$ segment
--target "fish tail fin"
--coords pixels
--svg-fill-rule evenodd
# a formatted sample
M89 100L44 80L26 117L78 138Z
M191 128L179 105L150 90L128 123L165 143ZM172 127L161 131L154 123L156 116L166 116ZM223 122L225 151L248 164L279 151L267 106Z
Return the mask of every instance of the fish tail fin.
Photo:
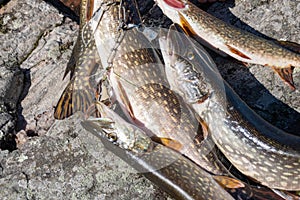
M65 78L69 73L70 71L70 79L71 81L74 76L75 70L76 70L76 66L77 58L79 57L80 47L82 42L80 38L79 36L74 46L72 51L71 56L67 64L67 66L63 76L63 79L65 79Z
M61 120L66 118L70 116L74 113L78 111L86 112L94 101L95 99L95 91L89 86L77 87L75 76L70 82L65 89L58 102L55 108L54 114L54 118L57 119Z
M294 67L292 66L288 66L290 67L282 68L273 67L273 69L280 77L283 81L289 85L292 90L295 90L295 87L293 79L293 71Z

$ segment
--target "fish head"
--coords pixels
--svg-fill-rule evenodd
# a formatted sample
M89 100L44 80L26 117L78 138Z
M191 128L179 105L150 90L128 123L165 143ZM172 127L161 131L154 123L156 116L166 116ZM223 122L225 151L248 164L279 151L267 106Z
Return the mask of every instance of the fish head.
M159 42L162 54L165 64L165 70L167 78L170 84L170 88L184 98L185 102L189 103L198 113L206 112L209 106L215 105L213 102L226 106L227 104L224 82L213 60L203 47L194 40L185 34L183 29L177 25L172 25L168 31L169 32L164 31L159 38ZM222 117L226 113L222 112Z
M135 126L127 122L114 111L112 110L102 102L96 102L95 105L97 111L101 113L101 118L90 118L82 122L82 124L85 129L93 134L97 137L103 138L108 141L121 148L121 149L128 150L139 155L149 151L152 149L152 141L142 130Z
M175 91L185 98L189 103L193 103L197 102L201 103L207 99L212 90L209 83L211 81L207 79L205 72L206 67L213 69L215 68L215 64L213 62L202 47L196 48L195 46L181 28L177 25L173 24L168 31L161 31L159 41L162 54L165 62L166 72L167 78L170 83L171 89Z

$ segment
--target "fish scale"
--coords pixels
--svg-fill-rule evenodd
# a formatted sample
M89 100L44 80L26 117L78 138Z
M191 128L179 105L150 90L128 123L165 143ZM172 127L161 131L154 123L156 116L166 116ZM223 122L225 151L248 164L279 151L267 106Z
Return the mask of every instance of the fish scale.
M92 119L82 122L83 127L96 136L100 138L104 145L131 165L146 177L161 187L176 199L193 199L197 200L206 199L227 199L225 200L233 199L217 182L210 173L207 172L197 165L177 152L160 144L155 143L139 128L128 123L116 113L103 104L98 102L96 106L99 112L101 112L105 120L97 119ZM117 137L113 142L107 133L107 132L112 133ZM107 128L107 119L112 121L111 127Z
M118 14L120 9L120 3L113 4L104 12L100 22L93 24L97 24L94 28L96 44L104 68L108 68L108 78L116 98L128 119L132 122L145 130L149 135L154 136L158 139L162 138L175 143L176 147L180 146L179 151L209 171L213 171L217 174L224 174L228 173L216 156L212 165L211 161L214 153L210 151L213 147L207 139L207 144L203 145L203 152L194 147L197 145L195 137L202 134L202 128L197 119L181 99L170 90L165 75L164 67L161 62L156 52L148 40L143 34L141 29L135 27L130 29L120 30ZM105 52L105 48L115 51L111 65L108 61L111 55L111 51ZM122 40L118 43L116 42L122 34ZM130 13L125 13L126 16L130 16ZM123 6L127 7L124 1ZM130 18L124 17L125 20ZM128 9L123 10L130 11ZM148 108L146 109L148 103Z
M267 199L282 200L282 198L269 189L262 186L252 186L248 184L241 184L239 180L230 178L225 176L216 176L208 172L177 152L160 144L154 142L148 137L144 131L133 125L128 123L115 112L100 102L96 102L96 109L102 114L102 118L91 118L82 122L83 127L101 140L106 148L114 153L154 183L158 185L176 199L193 199L197 200L204 199L220 200L238 199L249 199L256 200ZM234 188L226 187L232 185L239 184ZM225 189L223 188L225 183Z
M161 138L167 137L179 142L183 147L177 150L210 172L221 175L222 174L228 174L227 170L219 160L215 153L214 145L211 140L211 138L207 138L203 142L203 129L194 115L184 103L180 96L176 95L173 91L161 84L155 83L147 84L138 88L134 93L135 98L131 100L130 104L135 106L134 111L135 115L143 123L146 128L151 130L155 135ZM199 140L196 139L200 136Z
M188 89L196 86L187 80L185 85L179 84L178 80L182 74L178 74L178 60L184 59L189 61L189 69L200 75L205 79L198 79L207 85L211 94L203 103L192 103L190 104L195 110L206 122L210 130L213 140L221 151L236 168L244 174L271 188L275 188L285 190L300 190L300 152L299 150L300 138L289 134L273 126L259 117L247 106L221 77L216 71L216 67L209 55L200 45L192 41L185 35L181 33L175 33L176 29L169 32L166 39L162 37L160 43L168 53L163 53L166 64L167 71L171 71L174 73L167 73L173 90L185 94L189 93ZM221 90L226 90L226 96ZM187 49L180 49L184 45ZM189 97L187 94L182 96ZM173 44L168 46L165 44ZM189 56L192 52L193 56ZM190 100L186 99L187 103Z
M183 0L156 0L157 4L168 17L174 22L182 26L189 35L201 41L210 47L231 56L236 59L246 63L252 63L271 67L292 89L295 89L292 73L294 68L300 68L300 54L278 45L280 42L265 39L257 36L246 31L244 31L224 22L219 19L200 9L189 1ZM296 46L299 50L299 45Z
M184 185L180 185L183 189L187 189L186 185L195 195L195 192L200 192L202 193L207 191L206 187L197 187L196 183L203 180L203 176L200 172L200 176L198 176L199 174L199 168L191 163L191 162L183 157L184 160L182 162L182 155L180 158L180 154L175 154L172 150L170 154L170 149L164 147L158 148L164 150L158 150L158 152L162 152L163 156L153 157L151 162L148 161L150 160L146 160L146 164L157 163L162 162L166 160L164 157L165 156L169 159L173 160L178 160L178 165L170 165L170 169L163 171L159 172L162 174L167 178L162 180L167 180L173 176L172 174L175 173L175 175L177 175L176 179L169 179L170 180L174 182L181 181L185 183ZM228 197L220 196L222 195L218 193L224 193L217 191L221 188L214 189L214 186L210 186L207 182L204 186L208 186L212 188L213 191L212 191L208 189L209 192L205 195L207 195L205 199L215 199L218 194L220 199L228 199ZM88 44L92 44L93 41L88 42L90 39L92 32L88 25L84 29L85 32L82 35L84 39L85 37L84 42L86 44L80 44L82 45L78 47L84 49L85 45ZM89 50L84 50L86 51L90 50L90 52L94 52L92 51L95 50L95 45L90 45L87 49ZM93 54L86 53L82 53L80 57L84 56L85 54L90 55L85 58L92 57L94 60L96 56L91 55ZM76 82L79 84L75 84L75 90L81 85L80 82ZM161 183L162 182L161 177L155 180L159 183ZM180 188L176 188L175 193L180 193ZM133 161L139 163L137 162L143 161L139 158L135 160ZM83 1L82 0L83 4L82 8L85 8L84 3L85 5L87 1ZM66 117L65 112L68 109L68 107L65 111L63 110L65 113L65 114L64 114L60 116ZM90 13L86 15L87 19L89 15L91 18L91 14ZM75 76L80 72L74 71ZM67 112L67 115L73 114L71 112ZM69 94L71 94L73 90L70 90ZM183 170L179 173L178 174L178 170ZM93 71L93 68L90 68L90 71ZM150 79L151 80L153 80L149 82L152 83L154 79ZM156 77L155 73L152 77ZM72 66L76 69L77 66ZM64 101L64 103L68 102L69 101ZM71 111L72 107L68 110ZM139 81L143 81L140 78ZM141 74L145 76L147 75L143 74ZM76 58L79 56L75 56ZM201 184L198 186L202 186ZM212 194L212 192L214 193L216 194ZM75 51L76 52L78 53L78 51ZM213 196L214 198L210 197ZM83 16L82 19L84 19ZM88 1L91 2L93 1ZM117 27L119 26L114 26ZM112 29L115 30L117 29ZM80 61L83 62L85 61ZM68 71L67 69L66 72ZM73 104L68 104L71 105ZM174 155L173 159L172 158ZM192 190L195 189L194 191Z
M63 119L73 114L74 112L79 111L85 112L92 104L95 99L95 93L97 81L93 76L97 70L102 69L99 56L97 50L91 28L87 23L87 21L90 17L90 12L88 8L90 1L84 0L81 3L80 20L79 35L77 41L75 45L69 62L65 71L64 78L70 71L70 81L63 92L55 108L54 117L57 119Z
M208 145L206 150L203 144L203 152L200 152L195 148L194 139L198 134L202 134L202 132L198 133L199 129L202 131L198 121L190 111L183 103L183 102L169 87L164 77L164 70L156 57L153 50L149 49L137 50L125 54L118 51L114 59L112 68L110 74L110 83L116 95L117 100L122 106L131 121L147 130L149 135L154 135L160 138L169 138L180 143L183 147L179 151L198 164L210 171L221 174L228 172L217 164L213 165L206 157L206 153L210 154L210 149ZM127 50L138 46L130 46L124 42ZM125 36L119 48L123 51L123 41L127 41ZM145 60L138 62L134 62L145 55ZM217 157L214 162L217 162Z

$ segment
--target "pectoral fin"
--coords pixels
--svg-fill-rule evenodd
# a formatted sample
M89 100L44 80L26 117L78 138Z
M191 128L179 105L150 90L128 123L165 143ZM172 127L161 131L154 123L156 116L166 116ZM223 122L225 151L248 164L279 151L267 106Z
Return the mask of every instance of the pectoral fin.
M279 75L282 80L290 86L292 90L295 90L295 87L293 79L293 71L294 67L292 66L288 66L290 67L282 68L273 67L273 70Z
M92 17L94 8L94 0L89 0L87 1L86 10L86 18L88 22Z
M155 142L163 145L172 149L177 150L175 151L180 151L182 149L183 145L179 142L170 138L161 138L156 136L153 136L152 135L151 140Z
M213 177L219 184L220 185L224 188L233 189L245 187L244 183L239 180L229 177L225 176L213 176Z
M203 139L206 139L208 137L209 133L209 128L206 122L197 114L195 114L195 116L197 120L200 124L202 129L203 137Z

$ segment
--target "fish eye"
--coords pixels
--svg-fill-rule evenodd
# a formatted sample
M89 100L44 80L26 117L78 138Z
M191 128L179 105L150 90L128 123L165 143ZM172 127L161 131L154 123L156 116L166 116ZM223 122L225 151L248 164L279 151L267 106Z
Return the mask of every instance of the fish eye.
M109 133L108 132L107 137L110 142L116 142L118 138L117 137L116 133Z
M189 60L193 60L194 59L194 55L192 51L190 50L189 49L187 53L187 57Z

